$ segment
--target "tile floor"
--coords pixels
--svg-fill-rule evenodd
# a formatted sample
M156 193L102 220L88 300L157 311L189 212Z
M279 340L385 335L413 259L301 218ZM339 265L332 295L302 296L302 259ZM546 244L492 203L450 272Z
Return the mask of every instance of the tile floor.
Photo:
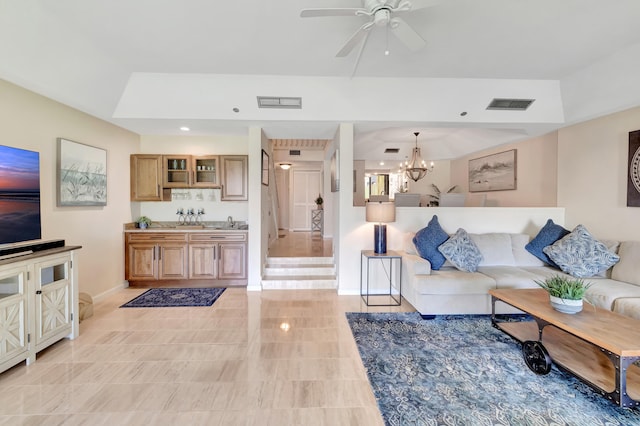
M381 425L382 420L344 314L349 311L414 310L404 300L401 307L374 308L365 306L359 296L339 296L332 290L280 291L248 292L244 289L228 289L212 307L176 308L118 308L124 303L141 293L145 289L124 289L94 305L94 316L81 323L80 336L74 341L65 339L38 354L38 360L29 367L22 363L0 375L0 425L279 425Z

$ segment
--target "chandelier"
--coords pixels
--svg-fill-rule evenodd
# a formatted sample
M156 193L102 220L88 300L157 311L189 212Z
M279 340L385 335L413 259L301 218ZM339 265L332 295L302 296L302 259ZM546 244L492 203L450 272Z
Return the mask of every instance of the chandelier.
M420 148L418 147L417 140L419 132L414 132L416 139L416 145L412 152L412 156L410 161L406 160L401 166L407 179L410 179L416 182L421 179L425 177L428 172L433 171L433 162L431 162L430 167L427 167L426 162L422 159L421 154Z

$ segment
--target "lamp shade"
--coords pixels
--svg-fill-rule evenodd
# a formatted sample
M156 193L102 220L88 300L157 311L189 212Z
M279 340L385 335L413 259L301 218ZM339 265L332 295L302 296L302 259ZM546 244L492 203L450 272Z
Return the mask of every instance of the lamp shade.
M368 202L366 206L366 222L389 223L395 221L395 204L392 202Z

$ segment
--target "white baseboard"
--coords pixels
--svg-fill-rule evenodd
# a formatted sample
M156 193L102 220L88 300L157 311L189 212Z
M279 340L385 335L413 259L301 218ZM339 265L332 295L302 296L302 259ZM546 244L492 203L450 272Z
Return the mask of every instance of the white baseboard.
M129 286L127 281L125 281L120 285L112 288L106 291L94 296L92 296L94 303L101 301L106 298L119 291Z

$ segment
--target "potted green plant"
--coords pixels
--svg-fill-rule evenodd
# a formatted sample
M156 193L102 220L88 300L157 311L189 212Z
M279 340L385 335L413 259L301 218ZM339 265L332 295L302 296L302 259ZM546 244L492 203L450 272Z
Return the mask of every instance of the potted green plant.
M151 219L145 216L140 216L137 220L136 222L138 226L138 228L143 229L144 229L148 228L151 224L152 223Z
M586 291L593 283L587 283L581 279L556 275L541 281L535 281L537 284L548 292L550 297L550 302L553 308L561 312L566 313L573 314L581 311L583 307L583 301Z
M323 199L320 194L319 194L315 201L318 210L322 210L323 208Z

